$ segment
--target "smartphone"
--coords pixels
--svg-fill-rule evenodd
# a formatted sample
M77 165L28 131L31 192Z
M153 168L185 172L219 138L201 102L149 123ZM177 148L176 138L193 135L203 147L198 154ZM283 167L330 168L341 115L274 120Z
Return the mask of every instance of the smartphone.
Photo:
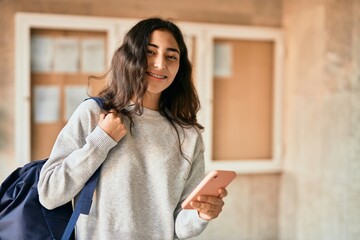
M226 188L231 182L231 181L235 179L236 175L237 174L233 171L219 170L214 170L207 174L207 175L191 193L184 201L182 204L182 208L185 209L193 209L191 205L190 204L191 201L196 200L198 196L219 196L219 192L218 192L220 188Z

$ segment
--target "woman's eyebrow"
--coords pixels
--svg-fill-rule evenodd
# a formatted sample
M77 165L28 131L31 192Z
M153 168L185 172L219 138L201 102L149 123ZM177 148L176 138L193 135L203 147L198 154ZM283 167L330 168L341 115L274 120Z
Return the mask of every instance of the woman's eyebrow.
M180 53L178 49L174 48L166 48L167 51L171 51L176 52L180 55ZM147 45L157 48L158 48L160 47L155 44L152 44L150 43Z

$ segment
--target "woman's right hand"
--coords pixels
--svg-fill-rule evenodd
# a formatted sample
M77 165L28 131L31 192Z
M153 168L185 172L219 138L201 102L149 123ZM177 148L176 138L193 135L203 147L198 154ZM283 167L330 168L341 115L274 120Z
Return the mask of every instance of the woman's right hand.
M105 113L100 114L100 117L98 125L115 141L118 142L125 136L127 132L126 127L123 123L121 117L116 111L112 110L111 109L108 113L104 114Z

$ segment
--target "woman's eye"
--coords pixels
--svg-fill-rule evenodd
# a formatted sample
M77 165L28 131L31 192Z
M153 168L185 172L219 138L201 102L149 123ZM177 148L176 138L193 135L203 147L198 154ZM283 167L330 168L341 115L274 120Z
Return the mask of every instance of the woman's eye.
M177 60L177 57L175 56L168 56L167 58L174 61L175 60Z
M148 49L147 52L148 55L152 55L156 53L155 52L151 50Z

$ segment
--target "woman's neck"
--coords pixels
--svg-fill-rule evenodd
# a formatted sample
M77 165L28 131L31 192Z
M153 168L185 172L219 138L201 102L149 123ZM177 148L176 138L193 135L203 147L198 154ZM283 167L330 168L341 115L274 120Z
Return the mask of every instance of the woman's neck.
M157 111L159 110L159 106L160 96L162 94L155 94L148 92L146 92L144 96L143 103L143 107L148 109Z

